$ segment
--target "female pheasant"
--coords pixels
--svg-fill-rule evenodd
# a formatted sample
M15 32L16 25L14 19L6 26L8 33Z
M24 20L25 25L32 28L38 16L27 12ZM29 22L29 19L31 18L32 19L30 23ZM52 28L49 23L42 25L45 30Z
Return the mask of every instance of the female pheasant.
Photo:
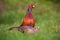
M21 25L17 27L13 27L8 30L17 29L17 30L22 32L25 33L23 32L30 33L35 33L38 28L39 27L35 27L35 20L32 14L32 10L35 6L31 4L28 6L28 11L25 16Z

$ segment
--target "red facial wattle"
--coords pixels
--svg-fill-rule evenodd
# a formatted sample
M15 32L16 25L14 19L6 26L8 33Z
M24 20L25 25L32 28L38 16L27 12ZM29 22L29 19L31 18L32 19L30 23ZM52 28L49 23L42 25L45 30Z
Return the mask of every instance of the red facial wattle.
M31 9L35 7L33 4L30 4L29 7Z

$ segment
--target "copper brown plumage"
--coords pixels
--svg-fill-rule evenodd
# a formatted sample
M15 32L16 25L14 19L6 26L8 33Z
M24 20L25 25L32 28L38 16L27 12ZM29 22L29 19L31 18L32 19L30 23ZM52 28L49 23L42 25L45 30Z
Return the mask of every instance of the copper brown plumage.
M21 25L22 26L33 26L33 28L35 24L35 20L32 14L32 11L33 5L29 5L28 10L28 11L25 16Z

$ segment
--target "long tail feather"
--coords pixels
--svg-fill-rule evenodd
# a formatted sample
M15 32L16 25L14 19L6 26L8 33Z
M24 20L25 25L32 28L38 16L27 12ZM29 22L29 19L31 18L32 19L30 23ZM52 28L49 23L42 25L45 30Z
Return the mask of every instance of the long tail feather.
M10 30L18 30L19 29L19 25L18 27L12 27L8 29Z

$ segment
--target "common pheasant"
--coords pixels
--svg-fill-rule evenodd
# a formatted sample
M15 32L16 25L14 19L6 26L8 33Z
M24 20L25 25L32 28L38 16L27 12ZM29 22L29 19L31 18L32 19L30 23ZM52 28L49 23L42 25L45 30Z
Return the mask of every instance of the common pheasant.
M28 11L25 16L21 25L19 26L30 26L34 27L35 26L35 22L34 18L32 14L32 10L35 6L31 4L28 6Z

